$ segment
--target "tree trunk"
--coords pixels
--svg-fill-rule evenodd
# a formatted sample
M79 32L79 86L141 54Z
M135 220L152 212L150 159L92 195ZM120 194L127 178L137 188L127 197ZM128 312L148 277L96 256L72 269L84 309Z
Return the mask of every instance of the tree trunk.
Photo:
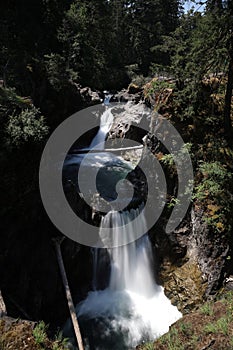
M228 72L228 78L226 91L225 98L224 118L224 130L226 135L229 135L230 132L232 127L231 122L231 106L232 98L233 80L233 59L231 58L229 63Z
M1 293L1 289L0 291L0 318L7 315L6 307Z
M61 252L60 243L61 245L62 240L54 239L53 241L56 249L57 257L58 262L62 278L63 284L65 289L67 301L74 329L78 345L79 350L84 350L84 348L80 331L76 314L70 290L66 273L65 269Z

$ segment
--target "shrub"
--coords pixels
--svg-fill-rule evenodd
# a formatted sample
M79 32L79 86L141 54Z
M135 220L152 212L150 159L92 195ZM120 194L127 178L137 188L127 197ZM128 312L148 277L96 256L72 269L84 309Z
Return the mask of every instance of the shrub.
M47 338L46 329L47 328L44 322L42 321L36 325L36 326L33 331L33 334L36 344L40 345L44 343L45 342Z
M197 202L198 205L206 206L205 215L205 220L207 224L215 228L218 232L229 231L230 227L230 223L229 216L233 205L231 191L232 193L232 175L226 166L222 164L218 161L212 162L205 162L201 161L199 164L198 173L198 183L195 187L195 193L193 197Z
M205 303L204 305L200 307L200 312L205 315L212 316L213 316L214 312L213 307L210 303Z
M18 146L24 143L30 141L40 141L46 136L48 132L48 128L45 124L44 117L40 115L40 111L33 106L31 109L26 109L22 111L18 116L14 114L9 117L9 121L6 130L9 137L8 143Z

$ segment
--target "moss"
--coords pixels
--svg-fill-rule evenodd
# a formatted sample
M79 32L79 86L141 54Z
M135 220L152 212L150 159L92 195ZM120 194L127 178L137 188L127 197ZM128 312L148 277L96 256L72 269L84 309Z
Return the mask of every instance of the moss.
M204 295L206 287L202 280L202 274L200 270L195 262L189 261L178 267L167 263L166 269L162 273L162 279L164 282L165 291L166 295L170 298L173 304L177 305L180 310L184 313L190 311L199 305L203 302Z
M45 325L43 321L37 324L33 322L22 320L17 320L7 317L0 320L0 350L9 350L7 349L21 350L25 349L30 350L44 350L42 349L51 350L62 350L66 349L66 339L64 339L60 336L54 340L50 340L47 335L46 332L47 327Z

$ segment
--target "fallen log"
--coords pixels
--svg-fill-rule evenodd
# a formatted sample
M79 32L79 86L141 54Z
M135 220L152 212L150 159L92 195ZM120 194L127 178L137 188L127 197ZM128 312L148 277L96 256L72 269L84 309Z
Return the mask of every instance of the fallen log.
M62 239L58 238L59 239L53 239L53 241L56 251L57 258L63 283L66 295L68 305L74 330L78 345L79 349L80 350L84 350L83 341L82 343L82 338L76 314L74 304L72 298L65 269L62 256L61 249L60 245L64 239L64 236Z
M112 152L110 153L119 152L133 150L142 149L143 147L143 145L139 145L139 146L126 147L120 148L115 148L97 149L94 148L90 149L76 149L71 152L71 154L78 154L95 153L99 153Z

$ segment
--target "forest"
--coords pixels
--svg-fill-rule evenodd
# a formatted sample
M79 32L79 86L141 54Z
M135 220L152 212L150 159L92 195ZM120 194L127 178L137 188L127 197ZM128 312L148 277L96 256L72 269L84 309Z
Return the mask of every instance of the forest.
M0 209L0 290L6 305L8 316L37 322L42 321L45 329L52 338L56 329L61 327L68 315L64 293L51 240L60 234L50 221L43 207L39 189L39 167L42 153L48 139L55 129L72 114L102 101L105 90L114 96L122 91L138 96L148 107L171 122L181 134L191 156L194 173L194 188L191 204L180 231L175 232L173 237L165 236L163 222L159 222L150 233L153 246L159 248L158 259L161 264L159 274L168 296L184 315L202 305L199 313L210 319L210 323L217 326L203 335L195 322L185 320L164 340L138 345L138 349L182 350L208 348L205 336L214 334L214 343L209 348L231 350L233 345L233 317L227 313L227 331L222 330L220 323L213 317L220 311L215 303L224 294L223 305L232 310L229 296L225 293L226 281L233 277L233 134L232 130L233 50L233 0L205 0L201 1L165 0L9 0L0 4L0 145L1 202ZM75 304L83 299L87 292L91 272L84 262L92 257L86 247L75 247L71 242L67 242L63 252ZM176 189L177 176L172 159L166 150L162 148L153 152L160 162L170 183L165 212L165 217L169 215L176 202ZM187 276L191 270L198 289L198 299L193 297L194 284L182 286L182 278L177 277L175 288L170 275L179 270ZM47 339L29 344L29 349L67 349L60 339L53 342ZM10 349L10 336L4 328L0 317L0 350ZM80 271L73 272L78 261L86 272L84 278ZM15 350L23 349L19 340L23 337L19 328L18 343L13 344ZM75 292L75 279L83 286L80 292ZM154 135L151 129L148 138L153 149ZM188 253L197 255L197 262L193 263ZM192 238L196 245L196 254L191 251ZM221 318L225 318L226 310L222 308ZM196 342L190 335L197 332ZM153 230L160 231L157 237ZM172 348L169 341L176 345ZM92 96L98 96L94 102Z

